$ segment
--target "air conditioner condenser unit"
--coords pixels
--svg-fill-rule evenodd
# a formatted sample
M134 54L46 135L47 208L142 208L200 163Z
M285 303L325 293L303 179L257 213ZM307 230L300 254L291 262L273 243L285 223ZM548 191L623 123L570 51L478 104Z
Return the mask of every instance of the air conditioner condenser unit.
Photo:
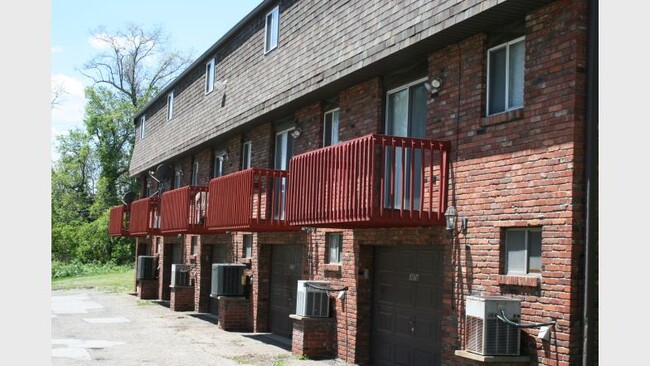
M190 276L191 266L188 264L172 264L171 287L178 286L190 286Z
M148 256L142 255L138 256L137 265L136 280L155 280L156 276L155 257L153 256Z
M329 317L329 312L330 300L327 289L329 286L329 282L325 281L312 281L298 280L297 293L296 314L300 316L311 317Z
M506 317L513 321L518 322L521 315L521 300L500 296L485 297L477 296L467 296L466 301L466 319L465 324L466 350L480 355L489 356L507 355L518 356L520 352L520 328L508 324L497 318L503 310Z
M245 264L229 263L213 263L212 266L211 292L210 296L215 298L219 296L244 296L245 292L244 283L242 283L242 279L246 266Z

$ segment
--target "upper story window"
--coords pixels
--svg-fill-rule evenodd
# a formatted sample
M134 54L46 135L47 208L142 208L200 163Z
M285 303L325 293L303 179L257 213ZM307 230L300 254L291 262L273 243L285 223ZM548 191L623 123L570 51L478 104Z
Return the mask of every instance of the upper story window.
M215 73L215 60L213 57L207 64L206 62L205 83L205 94L207 94L213 91L214 87Z
M326 233L327 245L327 263L331 263L333 264L337 263L341 263L342 251L342 247L343 237L342 233Z
M213 178L215 178L220 177L224 175L224 168L226 157L226 153L221 151L219 152L215 152L214 158L213 173Z
M323 146L328 146L336 144L339 142L339 109L337 108L332 110L325 112L324 117L324 131Z
M279 6L277 6L266 15L265 28L265 35L264 52L267 53L277 47L278 38L279 32Z
M250 141L246 141L243 143L242 154L242 170L246 169L251 168L252 148L252 142Z
M176 166L175 169L174 176L173 187L174 189L179 188L181 187L182 183L182 178L183 174L182 169L180 166Z
M191 185L196 186L198 185L199 167L199 163L198 161L194 161L192 165L192 172L191 181Z
M198 236L192 236L191 239L191 255L198 255L199 253Z
M143 115L140 120L140 138L142 141L145 137L146 120L146 116Z
M516 275L541 274L541 228L510 228L506 230L505 247L505 271L507 275Z
M173 117L174 97L174 93L173 91L169 93L167 97L167 120L171 120Z
M487 115L494 114L523 107L524 101L524 72L525 46L524 37L521 37L492 48L488 50L487 104Z
M243 237L243 253L242 251L243 258L251 258L252 256L252 249L253 235L251 234L244 234Z

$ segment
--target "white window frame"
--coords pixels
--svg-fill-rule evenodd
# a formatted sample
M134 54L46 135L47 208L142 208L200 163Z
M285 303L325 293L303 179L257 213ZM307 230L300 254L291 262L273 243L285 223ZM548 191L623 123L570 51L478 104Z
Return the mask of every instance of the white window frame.
M252 156L252 141L248 140L250 141L245 141L242 146L242 169L240 170L245 170L251 168L252 166L251 160Z
M182 185L182 177L183 175L182 168L178 167L176 167L174 173L174 181L173 183L174 189L180 188Z
M279 5L276 5L273 9L266 14L265 19L264 45L264 54L266 54L277 48L279 37ZM268 26L269 22L269 15L271 18L271 30ZM272 32L270 38L269 36L269 32ZM270 42L272 44L269 44L269 38L271 39ZM273 34L275 37L274 39ZM272 21L275 20L275 22ZM275 40L275 42L272 41Z
M173 117L174 97L174 91L172 91L168 94L167 99L167 119L168 121L172 119Z
M206 63L205 82L205 93L206 95L210 93L214 90L214 86L216 71L215 59L213 58L208 62Z
M142 115L140 119L140 138L142 141L145 137L146 118L146 115Z
M330 232L326 233L327 251L327 263L334 264L340 264L342 261L343 234L342 232L341 232ZM335 242L336 246L335 250L333 252L332 247L333 241ZM334 241L333 238L338 238Z
M243 234L243 242L242 246L243 248L242 254L243 258L252 258L253 235L251 234Z
M217 151L214 156L213 165L213 178L215 178L223 176L224 171L225 167L226 156L226 152L221 151Z
M541 267L539 272L531 272L529 267L530 259L529 246L530 248L529 232L539 232L541 238L542 229L541 227L533 227L531 228L507 228L505 234L504 257L505 255L505 274L508 275L531 276L541 276ZM524 267L525 268L523 272L518 271L514 271L510 269L510 263L508 263L509 242L508 238L508 234L515 231L519 232L521 231L525 232L524 241L525 241L524 262L525 260ZM541 261L542 252L540 247L540 261ZM540 240L540 245L541 247L541 239Z
M520 106L513 107L509 106L509 80L510 74L509 70L510 54L510 46L521 41L525 42L525 37L526 36L522 36L488 49L487 54L487 60L486 101L486 115L488 116L523 108L524 103ZM503 111L495 112L490 111L490 84L491 80L490 69L490 57L492 52L502 49L502 48L506 48L506 52L505 61L506 59L505 72L506 77L505 84L505 108ZM524 44L524 63L525 61L525 43Z
M329 110L324 113L323 126L323 146L329 146L338 144L340 142L339 138L340 120L340 109L339 107ZM334 141L334 133L333 124L331 124L330 129L330 142L331 143L327 144L327 115L329 114L333 115L331 121L334 121L333 117L335 112L339 112L337 114L338 117L335 136L337 141Z
M191 255L198 255L199 248L199 244L198 243L199 237L197 236L191 236Z
M197 186L198 184L199 167L199 163L198 160L195 160L192 165L192 169L191 184L193 186Z

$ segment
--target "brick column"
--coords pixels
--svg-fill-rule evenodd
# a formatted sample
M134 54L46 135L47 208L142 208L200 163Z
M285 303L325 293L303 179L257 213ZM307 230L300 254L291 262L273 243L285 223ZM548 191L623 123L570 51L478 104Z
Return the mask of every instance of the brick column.
M335 331L335 319L330 317L328 318L306 317L301 316L291 313L290 317L293 321L292 346L292 353L299 355L303 355L313 359L333 357L336 350Z
M158 280L139 280L137 286L137 294L140 299L157 299L158 291Z
M170 309L174 311L190 311L194 310L194 286L176 286L172 287L170 286L171 291L170 296Z
M218 296L218 323L221 329L228 331L250 331L251 327L251 322L249 318L249 311L250 301L244 297L234 297Z

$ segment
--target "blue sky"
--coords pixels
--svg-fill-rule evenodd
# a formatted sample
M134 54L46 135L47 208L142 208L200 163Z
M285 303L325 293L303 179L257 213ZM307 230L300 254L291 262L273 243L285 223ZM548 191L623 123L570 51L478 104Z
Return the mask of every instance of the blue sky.
M108 30L123 29L129 23L141 24L147 30L159 25L170 36L172 47L180 51L191 52L194 57L199 56L259 4L263 0L246 0L226 1L194 0L183 2L163 0L114 0L108 1L52 0L51 5L51 72L53 84L63 84L66 92L59 105L51 111L51 134L54 145L54 137L66 133L69 129L82 124L84 103L83 88L90 85L90 80L76 70L100 51L91 46L90 32L100 26L105 26ZM52 144L52 159L57 157Z

